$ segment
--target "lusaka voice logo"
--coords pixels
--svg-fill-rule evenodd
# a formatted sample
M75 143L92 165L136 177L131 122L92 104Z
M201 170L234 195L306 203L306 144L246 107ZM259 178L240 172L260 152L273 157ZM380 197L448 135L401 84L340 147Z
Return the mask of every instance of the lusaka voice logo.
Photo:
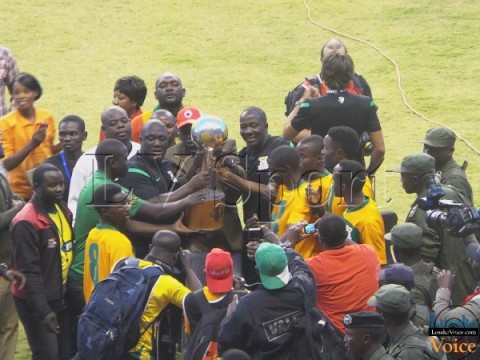
M462 306L455 307L453 306L448 306L438 313L431 321L429 332L432 349L437 353L442 352L448 354L449 358L458 359L480 359L479 334L479 321L477 317L468 307Z

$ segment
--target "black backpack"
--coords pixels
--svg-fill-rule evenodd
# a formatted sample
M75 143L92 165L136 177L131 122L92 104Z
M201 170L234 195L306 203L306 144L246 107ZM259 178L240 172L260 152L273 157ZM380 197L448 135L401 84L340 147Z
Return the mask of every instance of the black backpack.
M217 358L218 356L217 342L216 342L221 321L226 317L227 307L219 309L214 309L205 297L203 289L199 289L193 293L193 298L199 309L202 315L201 319L196 326L189 343L184 360L204 360ZM231 303L234 293L233 291L226 295L226 303Z
M298 85L287 94L284 101L286 108L285 115L288 117L293 110L297 101L301 98L305 90L304 84L306 80L310 85L315 87L321 92L321 80L319 75L315 75L317 76L305 78L305 81ZM367 90L363 84L364 80L362 76L355 73L352 80L353 80L355 86L361 94L371 97L371 93Z
M305 90L304 84L305 82L300 83L295 88L288 92L287 96L286 96L284 101L286 108L285 115L288 117L293 110L295 106L295 102L299 100L302 96ZM319 76L312 77L306 78L305 77L305 81L309 81L310 85L314 86L320 90L321 86L320 85L320 81Z

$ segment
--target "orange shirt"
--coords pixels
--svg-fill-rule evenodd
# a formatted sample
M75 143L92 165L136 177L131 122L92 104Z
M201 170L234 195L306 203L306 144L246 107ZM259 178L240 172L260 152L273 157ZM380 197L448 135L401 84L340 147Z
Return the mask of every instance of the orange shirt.
M32 195L32 189L27 177L27 171L31 170L53 155L52 150L56 130L54 116L46 110L35 108L35 123L23 117L21 113L17 110L6 115L0 119L0 131L3 131L2 140L4 147L6 158L10 157L30 142L38 124L44 122L48 122L47 134L45 140L27 156L23 162L17 167L9 171L8 178L12 191L16 193L25 199L29 199Z
M141 131L141 129L146 122L150 119L154 111L153 109L151 110L146 111L139 115L134 117L131 121L132 135L131 140L135 142L140 143L140 139L139 138Z
M317 306L341 332L345 333L343 318L345 314L361 311L375 311L375 309L367 305L367 301L378 290L378 274L380 266L376 253L370 245L350 245L337 249L325 250L307 261L315 277L317 292Z

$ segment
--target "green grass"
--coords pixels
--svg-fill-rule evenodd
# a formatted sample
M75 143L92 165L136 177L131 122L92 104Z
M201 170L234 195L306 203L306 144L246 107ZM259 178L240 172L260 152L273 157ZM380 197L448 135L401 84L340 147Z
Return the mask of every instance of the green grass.
M31 359L31 354L25 334L20 321L19 323L19 330L17 344L15 356L15 360L27 360Z
M307 12L301 0L235 0L200 1L188 0L119 2L94 0L79 2L68 0L36 0L28 2L5 0L0 2L0 42L13 51L21 70L33 72L44 86L44 95L37 105L51 110L58 120L68 114L75 113L86 119L90 134L87 145L93 145L98 138L99 114L111 103L113 84L122 75L135 74L143 78L149 87L145 109L154 106L153 85L157 76L166 71L175 72L181 77L187 90L185 104L197 106L205 112L220 116L229 124L231 136L243 147L237 124L239 115L246 106L255 105L264 108L268 115L271 133L280 134L283 124L283 100L286 92L302 80L304 76L315 74L319 70L318 55L320 46L334 34L307 21ZM477 122L480 69L477 45L480 41L480 11L478 3L460 0L420 1L407 0L367 1L356 0L331 2L307 0L313 19L321 24L375 44L395 60L401 71L402 81L411 105L430 119L451 127L476 146L480 147ZM426 130L434 126L409 112L402 104L393 66L370 46L338 35L346 43L358 71L369 81L378 106L387 148L386 161L377 174L377 201L382 208L395 210L403 220L413 196L404 194L398 176L384 171L398 164L405 155L422 150L421 141ZM478 200L479 155L459 141L456 147L456 157L460 162L466 159L470 162L468 174ZM28 353L22 339L19 343L19 353ZM18 359L28 358L19 354Z

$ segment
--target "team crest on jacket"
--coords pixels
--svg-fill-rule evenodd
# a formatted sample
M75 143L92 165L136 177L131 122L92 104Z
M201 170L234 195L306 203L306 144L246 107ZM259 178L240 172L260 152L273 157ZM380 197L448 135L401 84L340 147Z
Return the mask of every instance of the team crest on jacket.
M55 238L51 238L47 240L47 248L53 248L57 247L57 243Z

